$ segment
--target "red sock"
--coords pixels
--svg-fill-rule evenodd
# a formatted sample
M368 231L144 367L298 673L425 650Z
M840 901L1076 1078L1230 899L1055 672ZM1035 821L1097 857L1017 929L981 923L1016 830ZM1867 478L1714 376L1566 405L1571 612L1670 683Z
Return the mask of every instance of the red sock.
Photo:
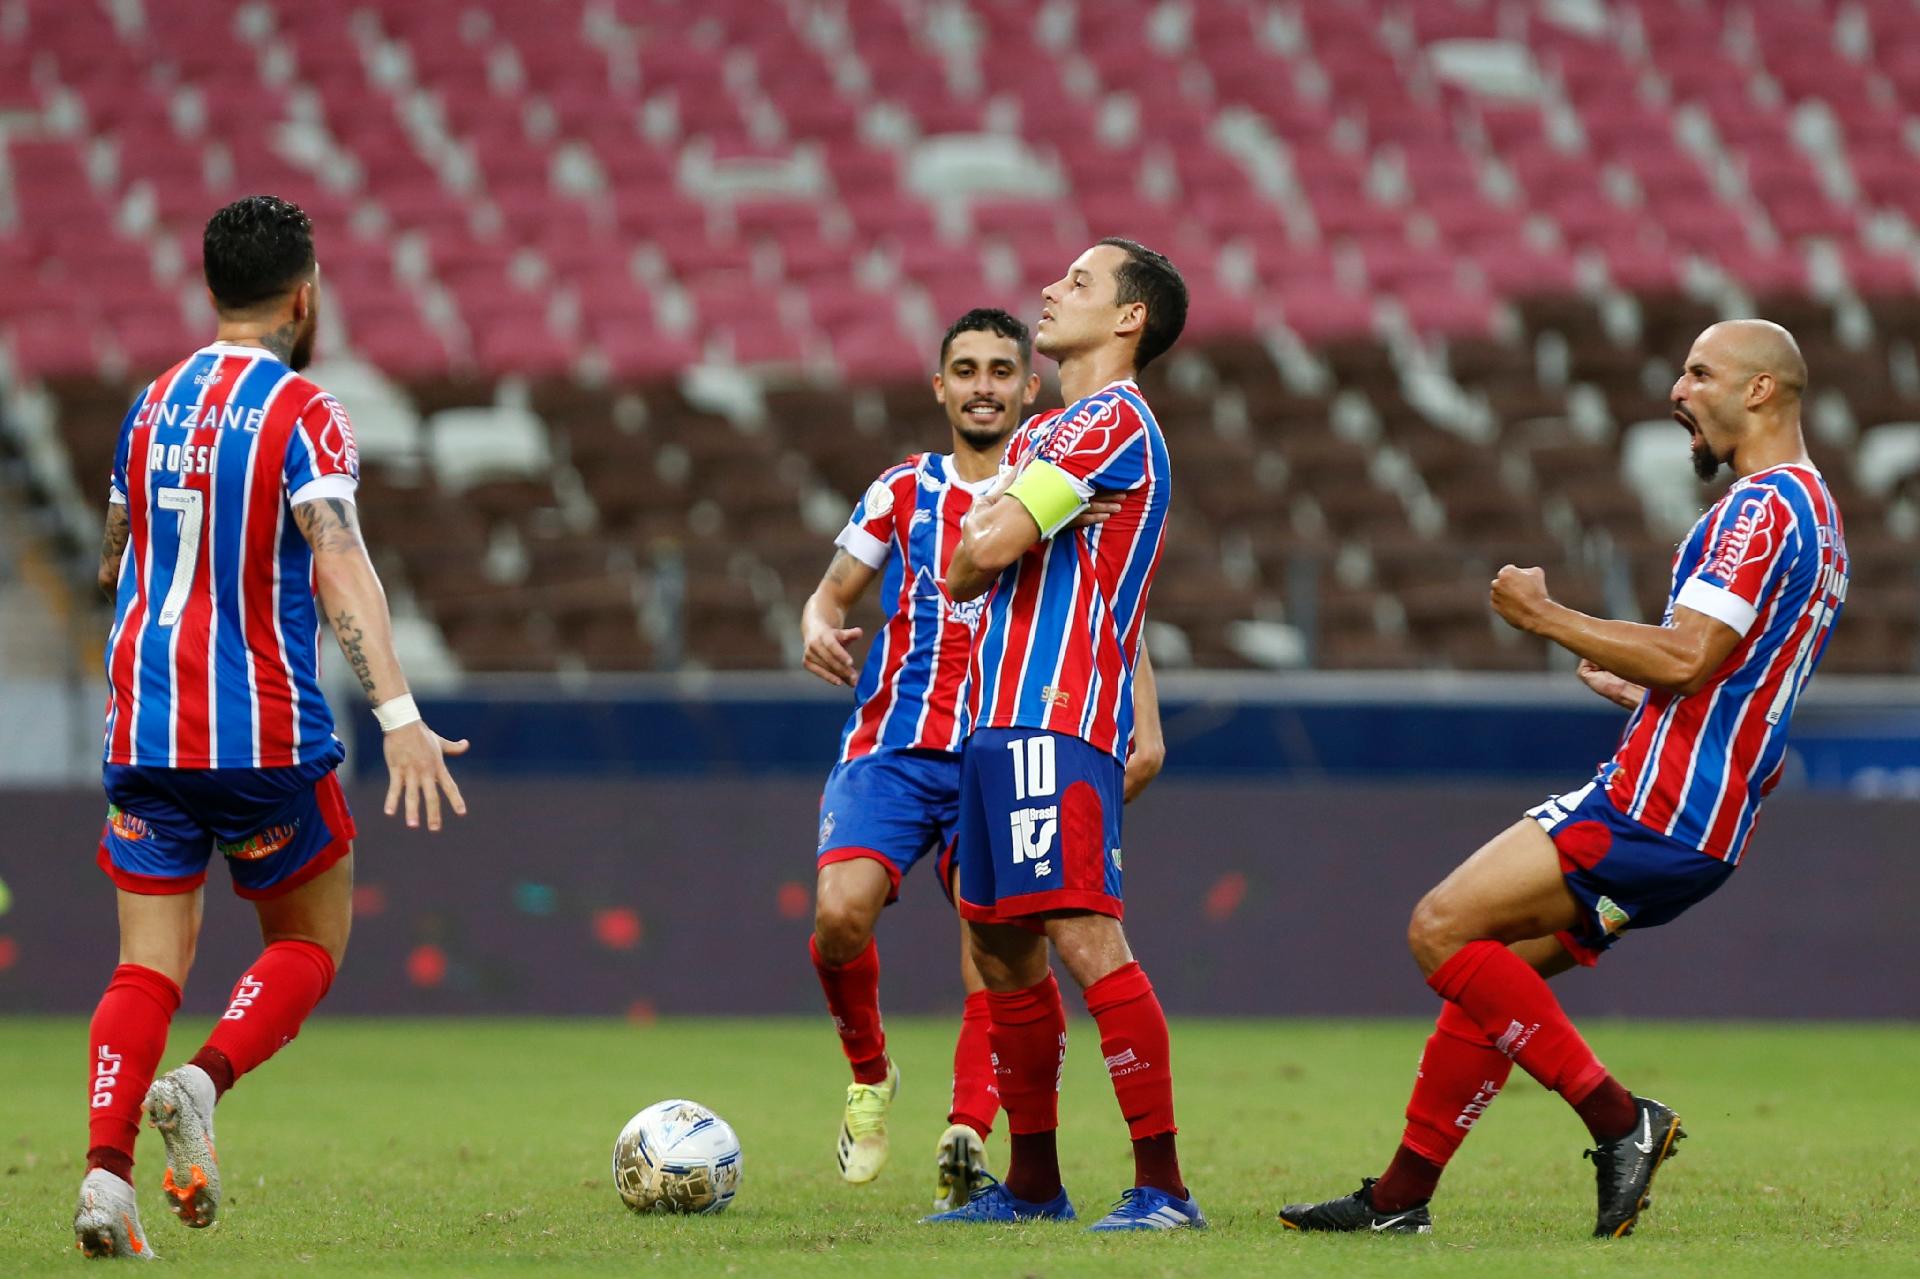
M990 1133L993 1120L1001 1107L995 1080L990 1039L990 1012L988 994L984 990L971 993L966 998L960 1033L955 1045L952 1102L948 1118L950 1124L966 1124L984 1140Z
M1407 1122L1399 1152L1370 1192L1376 1209L1396 1213L1431 1198L1443 1169L1484 1110L1499 1093L1510 1074L1512 1062L1490 1042L1485 1033L1454 1003L1444 1001L1433 1033L1427 1041L1406 1113Z
M225 1091L218 1065L225 1064L226 1086L261 1065L297 1035L305 1019L327 993L336 971L329 952L314 942L287 939L270 944L235 986L230 1003L194 1061L213 1077L217 1094Z
M1052 1135L1058 1124L1058 1088L1066 1041L1065 1014L1056 980L1050 971L1043 981L1020 991L988 993L992 1062L1011 1140L1010 1160L1005 1183L1010 1193L1029 1202L1047 1202L1061 1191Z
M1596 1142L1603 1143L1617 1140L1631 1132L1638 1123L1639 1112L1630 1093L1608 1073L1585 1098L1574 1104L1574 1108L1586 1125Z
M1145 973L1132 961L1090 985L1084 992L1087 1006L1100 1031L1102 1051L1114 1090L1134 1144L1137 1185L1155 1187L1184 1199L1186 1195L1171 1137L1176 1133L1169 1036L1164 1012Z
M1443 997L1457 1004L1495 1046L1542 1084L1576 1106L1609 1076L1549 990L1545 979L1504 945L1490 940L1470 942L1429 977L1428 984Z
M141 1107L165 1048L171 1018L181 1002L180 988L164 974L137 964L119 964L95 1011L90 1028L90 1108L88 1168L104 1168L130 1182Z
M877 1084L884 1082L888 1074L885 1035L878 1002L880 964L876 942L870 938L866 947L852 960L837 966L823 959L815 938L809 938L809 950L856 1083Z

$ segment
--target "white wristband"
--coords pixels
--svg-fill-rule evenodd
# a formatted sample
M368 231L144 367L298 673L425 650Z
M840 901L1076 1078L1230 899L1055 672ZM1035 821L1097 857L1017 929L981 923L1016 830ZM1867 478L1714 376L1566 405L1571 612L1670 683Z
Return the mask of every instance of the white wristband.
M413 698L409 693L388 699L372 708L384 734L405 726L420 721L422 717Z

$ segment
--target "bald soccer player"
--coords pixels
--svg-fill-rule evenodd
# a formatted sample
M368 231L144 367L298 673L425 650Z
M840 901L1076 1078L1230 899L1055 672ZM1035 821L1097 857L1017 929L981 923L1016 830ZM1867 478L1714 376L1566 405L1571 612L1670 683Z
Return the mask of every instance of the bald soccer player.
M1800 418L1807 368L1790 333L1766 321L1715 324L1696 339L1672 394L1674 418L1689 432L1693 467L1704 481L1730 465L1737 481L1699 520L1675 557L1669 605L1659 626L1593 618L1553 601L1540 569L1505 566L1491 585L1491 606L1511 625L1559 644L1580 657L1579 676L1595 692L1632 711L1615 755L1579 790L1551 797L1481 848L1420 901L1410 921L1408 944L1430 988L1445 1001L1419 1066L1401 1145L1384 1173L1345 1198L1284 1207L1279 1219L1294 1230L1426 1233L1433 1228L1428 1203L1449 1159L1517 1064L1574 1108L1595 1141L1598 1211L1594 1235L1614 1238L1632 1232L1658 1168L1685 1134L1673 1108L1632 1094L1598 1061L1547 987L1545 978L1595 962L1625 931L1668 923L1727 881L1740 859L1762 800L1780 778L1791 711L1825 648L1848 588L1848 561L1839 511L1804 446Z

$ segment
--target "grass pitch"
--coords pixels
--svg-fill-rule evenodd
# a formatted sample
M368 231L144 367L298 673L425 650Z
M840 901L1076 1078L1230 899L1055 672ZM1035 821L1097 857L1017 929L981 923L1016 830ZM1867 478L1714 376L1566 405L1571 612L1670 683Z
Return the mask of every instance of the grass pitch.
M832 1158L845 1070L825 1019L742 1021L346 1021L321 1014L293 1046L230 1094L217 1120L227 1197L216 1229L185 1231L161 1207L159 1140L143 1132L137 1176L148 1234L163 1261L211 1275L593 1273L1038 1276L1233 1275L1859 1275L1920 1273L1920 1026L1592 1024L1590 1038L1625 1083L1677 1107L1691 1134L1633 1239L1590 1241L1594 1188L1579 1121L1521 1074L1476 1129L1442 1185L1431 1238L1309 1237L1283 1232L1272 1216L1281 1201L1345 1194L1388 1159L1425 1026L1410 1023L1174 1022L1184 1170L1215 1228L1173 1237L1090 1237L1070 1226L936 1229L915 1224L932 1196L931 1146L944 1126L953 1021L899 1019L888 1027L905 1082L893 1119L894 1159L879 1182L857 1189L839 1183ZM0 1270L10 1274L77 1269L69 1225L84 1149L86 1027L78 1019L0 1019ZM720 1218L640 1218L623 1208L609 1181L609 1153L621 1124L646 1103L678 1094L713 1105L742 1135L746 1176L734 1207ZM1130 1179L1129 1152L1089 1022L1075 1017L1063 1094L1062 1169L1083 1219L1095 1218ZM167 1066L200 1043L204 1021L177 1024ZM989 1146L997 1170L1005 1161L1000 1133Z

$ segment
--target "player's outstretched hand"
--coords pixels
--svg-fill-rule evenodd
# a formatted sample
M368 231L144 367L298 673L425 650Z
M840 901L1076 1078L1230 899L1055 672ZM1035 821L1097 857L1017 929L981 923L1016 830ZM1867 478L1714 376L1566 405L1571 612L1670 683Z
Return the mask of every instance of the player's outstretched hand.
M863 634L863 628L834 628L825 626L811 627L807 630L803 664L806 669L832 685L850 687L855 683L856 670L851 656L846 646L859 640Z
M1491 584L1490 601L1495 611L1512 626L1523 631L1531 630L1533 620L1548 600L1543 568L1520 568L1509 564L1501 568Z
M1627 709L1637 709L1646 693L1643 688L1599 666L1588 659L1582 658L1577 667L1578 676L1586 686L1599 695Z
M404 801L405 825L417 829L423 799L428 830L437 831L442 827L441 796L443 792L454 813L464 816L467 811L462 795L445 763L445 756L465 754L471 744L465 739L450 741L435 734L423 721L416 720L384 734L383 744L390 780L383 810L388 817L394 815Z
M1095 526L1104 523L1121 510L1121 493L1114 491L1100 491L1095 493L1084 510L1068 524L1068 529L1078 529Z

